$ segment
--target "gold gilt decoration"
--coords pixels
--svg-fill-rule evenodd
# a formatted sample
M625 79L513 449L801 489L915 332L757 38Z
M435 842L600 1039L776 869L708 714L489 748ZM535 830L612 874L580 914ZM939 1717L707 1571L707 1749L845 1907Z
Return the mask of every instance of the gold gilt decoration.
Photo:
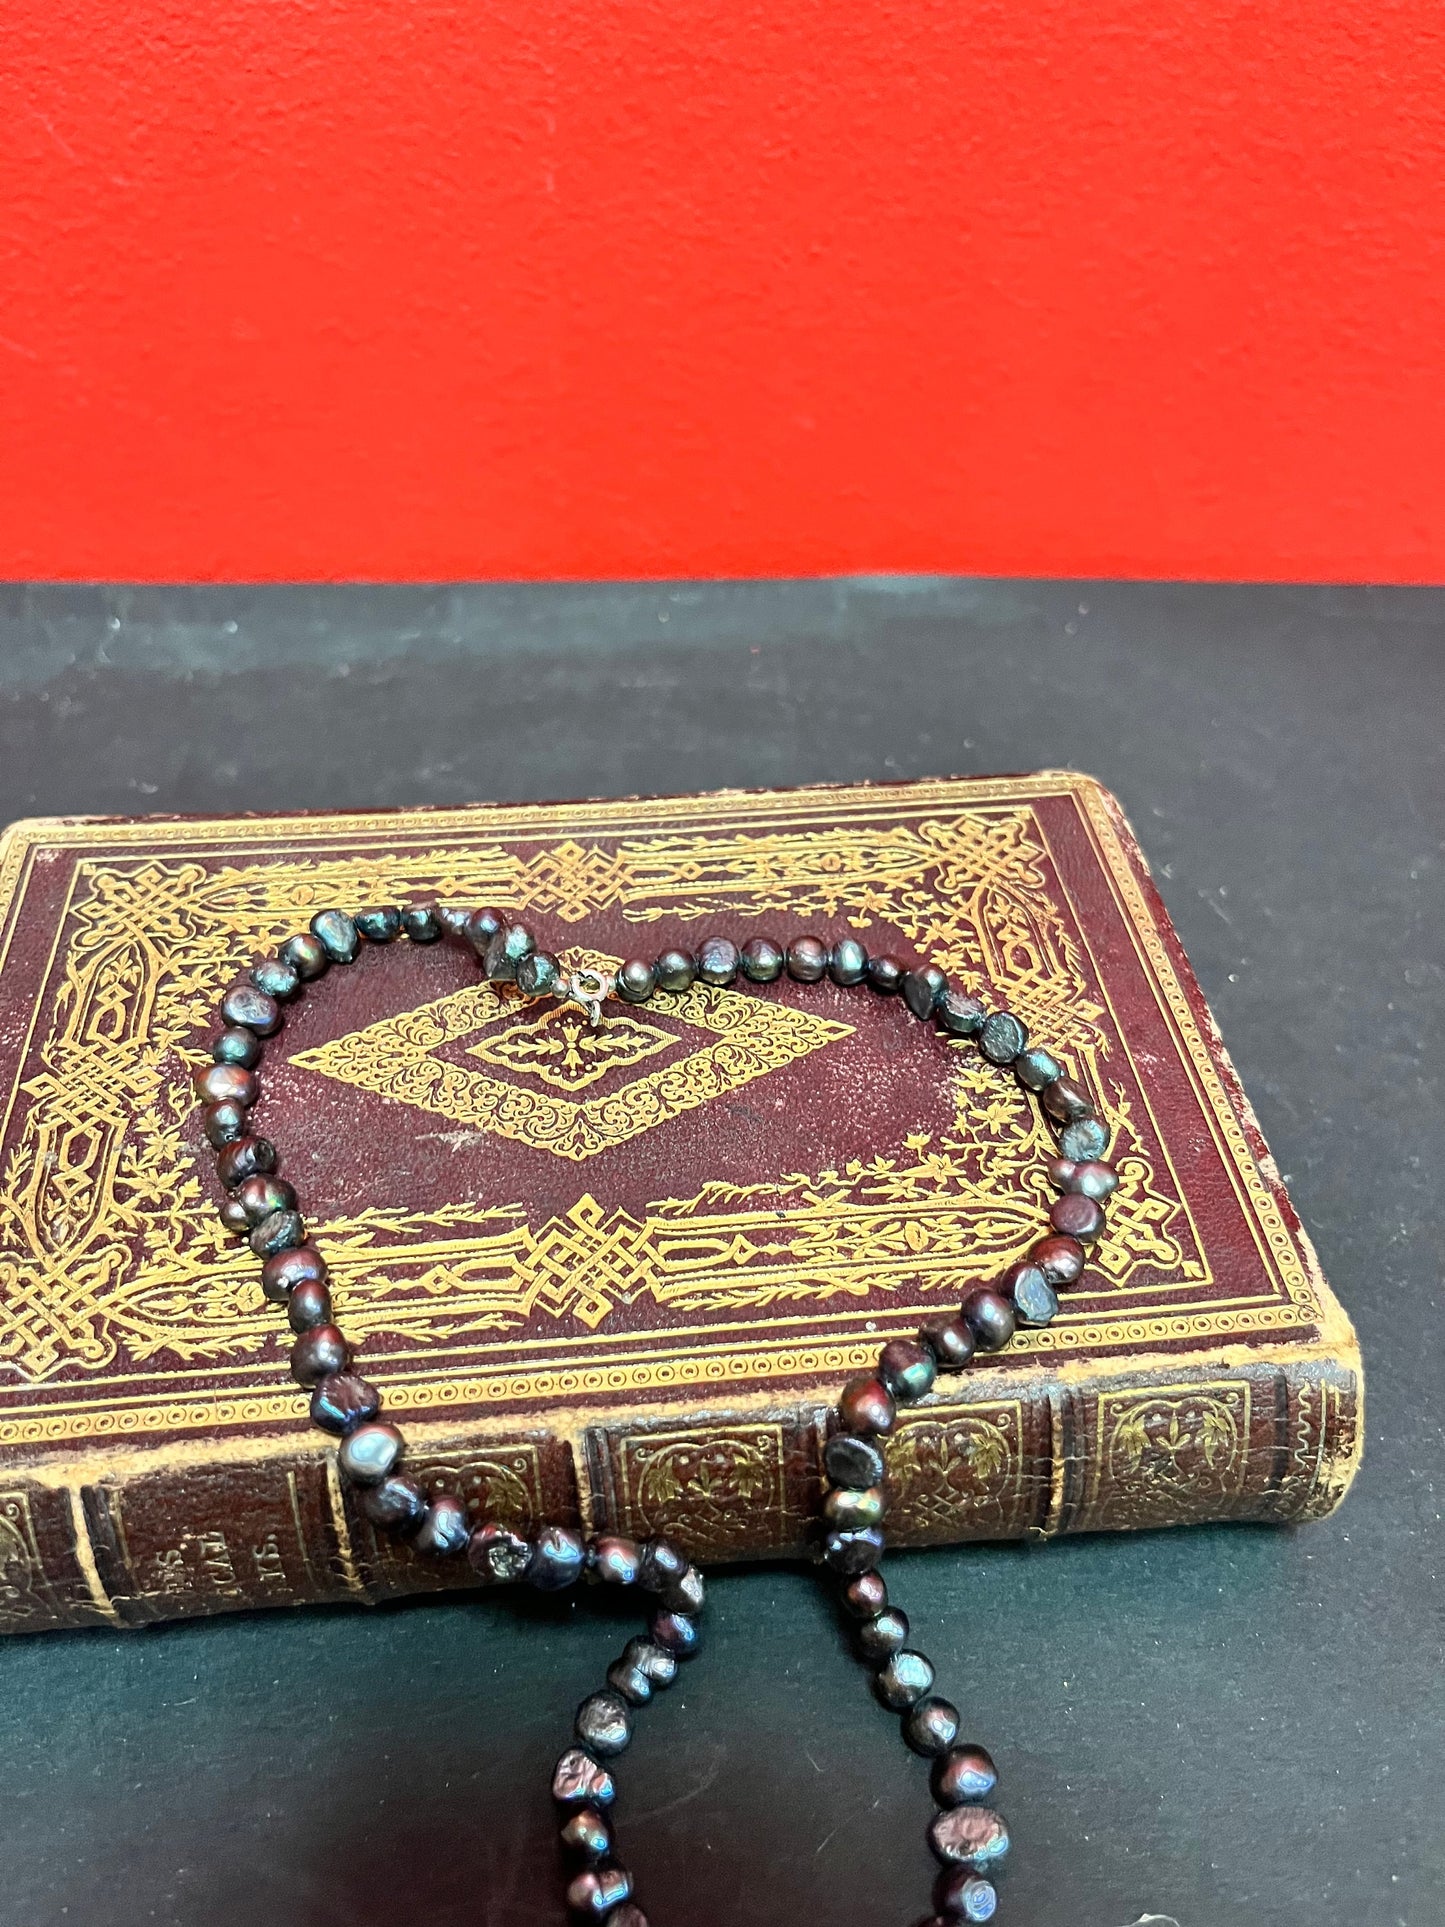
M944 1542L957 1538L959 1516L966 1516L977 1536L1009 1536L1025 1529L1027 1500L1024 1488L1023 1407L1015 1400L958 1411L944 1411L909 1417L901 1426L889 1453L888 1476L895 1510L907 1519L908 1539L914 1543Z
M184 1130L206 1027L224 984L328 902L486 901L578 922L606 907L635 923L729 915L841 919L864 934L881 923L990 999L1007 1002L1092 1085L1116 1132L1121 1183L1092 1271L1119 1306L1021 1337L1017 1350L1238 1328L1238 1317L1299 1318L1289 1303L1252 1314L1197 1303L1211 1275L1179 1188L1097 995L1028 800L907 817L883 800L842 813L823 802L810 822L620 834L615 842L502 840L482 818L456 838L377 839L368 851L267 853L263 842L205 862L187 856L184 827L169 855L132 855L124 831L87 831L101 847L80 856L22 1080L10 1094L0 1192L0 1362L29 1384L78 1367L97 1385L132 1385L160 1357L172 1367L246 1367L269 1393L277 1367L272 1317L255 1292L253 1263L225 1240ZM606 1361L581 1341L644 1296L674 1316L673 1339L708 1335L719 1314L813 1313L835 1340L837 1312L891 1295L902 1308L950 1297L1020 1253L1037 1231L1046 1135L1013 1082L956 1049L953 1119L882 1154L742 1188L719 1183L624 1210L584 1188L567 1208L535 1222L524 1203L371 1206L318 1225L350 1331L408 1348L448 1348L447 1373L476 1376L478 1351L531 1324L579 1341L553 1373L557 1397ZM774 1001L699 987L622 1035L604 1066L559 1019L528 1018L482 984L307 1053L313 1068L470 1120L575 1161L847 1034L844 1027ZM1241 1140L1236 1161L1277 1252L1290 1246ZM209 1393L199 1393L167 1423L205 1424ZM748 1338L758 1376L785 1365ZM626 1383L672 1382L644 1358ZM1172 1326L1169 1293L1185 1296Z
M1149 1392L1123 1391L1102 1395L1098 1410L1099 1454L1093 1462L1094 1501L1087 1520L1089 1527L1141 1528L1190 1516L1218 1517L1238 1495L1247 1471L1251 1392L1248 1380L1160 1387Z
M466 1047L469 1055L523 1077L536 1078L570 1096L597 1083L612 1070L629 1068L676 1046L677 1035L631 1016L613 1013L605 1025L593 1025L585 1012L571 1004L550 1006Z
M787 1545L802 1523L787 1516L784 1431L778 1424L730 1426L709 1435L647 1433L624 1441L622 1511L636 1534L669 1534L685 1526L715 1548L714 1557L740 1556L760 1544Z
M853 1028L791 1006L698 982L667 1005L677 1031L619 1013L594 1029L576 1007L523 1003L515 992L480 982L297 1055L293 1062L356 1087L395 1099L574 1161L584 1160L846 1036ZM577 1095L615 1071L634 1067L668 1050L676 1059L589 1098ZM563 955L564 969L614 969L622 960L574 950ZM459 1042L477 1068L444 1055L445 1047ZM488 1075L479 1064L493 1066L506 1075Z

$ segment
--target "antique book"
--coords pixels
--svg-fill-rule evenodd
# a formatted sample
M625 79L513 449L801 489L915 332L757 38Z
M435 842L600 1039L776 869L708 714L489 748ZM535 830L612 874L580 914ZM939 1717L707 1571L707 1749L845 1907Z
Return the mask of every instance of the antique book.
M1105 1238L1054 1322L955 1376L909 1413L891 1455L891 1535L911 1544L1227 1520L1298 1521L1326 1513L1346 1491L1360 1451L1361 1368L1353 1330L1322 1278L1132 836L1111 796L1083 775L1042 775L676 798L364 814L21 822L0 842L0 1625L142 1624L173 1615L471 1584L466 1562L423 1563L359 1517L285 1367L289 1333L258 1290L256 1260L223 1233L193 1086L225 985L323 906L435 900L515 911L573 968L725 933L842 935L942 966L969 989L1007 1004L1087 1083L1112 1124L1120 1179ZM1050 1134L1012 1077L915 1022L897 1001L823 985L692 989L587 1025L580 1011L487 985L462 945L366 950L288 1008L258 1108L331 1264L341 1319L410 1439L414 1466L489 1517L671 1532L705 1561L798 1553L816 1516L825 1419L843 1379L1016 1257L1040 1232Z

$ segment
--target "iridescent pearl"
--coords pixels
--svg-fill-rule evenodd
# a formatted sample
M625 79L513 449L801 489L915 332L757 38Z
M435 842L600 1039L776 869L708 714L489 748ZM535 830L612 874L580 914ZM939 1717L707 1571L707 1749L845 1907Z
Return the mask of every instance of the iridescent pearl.
M621 1753L630 1742L632 1732L631 1711L623 1697L609 1688L590 1695L578 1709L575 1721L576 1735L581 1744L596 1757L605 1758Z
M325 910L310 919L310 933L321 943L332 963L351 964L359 953L360 939L353 919L343 910Z
M993 1761L984 1749L975 1745L954 1746L933 1768L931 1783L935 1801L943 1808L987 1799L997 1787L998 1775Z
M583 1748L573 1747L566 1750L559 1758L554 1769L551 1791L554 1801L563 1808L574 1811L585 1807L606 1808L615 1801L616 1789L611 1773Z

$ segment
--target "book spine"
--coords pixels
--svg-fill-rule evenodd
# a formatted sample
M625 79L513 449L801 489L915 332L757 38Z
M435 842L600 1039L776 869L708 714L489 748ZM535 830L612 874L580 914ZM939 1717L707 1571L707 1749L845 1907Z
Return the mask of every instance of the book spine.
M1325 1515L1343 1496L1358 1457L1359 1378L1351 1366L1316 1355L1239 1363L1173 1358L1146 1375L1135 1361L1114 1379L1093 1365L1076 1381L1056 1366L1050 1374L971 1373L968 1397L936 1399L904 1417L889 1450L889 1538L919 1545L1230 1520L1287 1523ZM165 1619L272 1605L381 1598L475 1583L466 1562L425 1562L368 1526L337 1478L334 1455L271 1443L226 1457L180 1459L172 1445L163 1464L34 1467L0 1478L0 1631L26 1632L66 1626L137 1626ZM818 1514L828 1410L809 1406L591 1422L577 1429L419 1439L410 1462L429 1485L458 1493L474 1513L528 1529L549 1518L640 1536L667 1532L704 1564L805 1553Z

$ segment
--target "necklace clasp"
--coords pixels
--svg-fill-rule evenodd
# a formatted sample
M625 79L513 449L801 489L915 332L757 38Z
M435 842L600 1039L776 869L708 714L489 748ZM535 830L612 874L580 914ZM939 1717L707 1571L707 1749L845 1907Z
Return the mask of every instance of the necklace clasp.
M568 980L565 993L566 1001L579 1005L587 1011L589 1022L592 1027L599 1027L602 1020L602 1003L612 991L614 981L612 977L595 969L588 968L575 972Z

